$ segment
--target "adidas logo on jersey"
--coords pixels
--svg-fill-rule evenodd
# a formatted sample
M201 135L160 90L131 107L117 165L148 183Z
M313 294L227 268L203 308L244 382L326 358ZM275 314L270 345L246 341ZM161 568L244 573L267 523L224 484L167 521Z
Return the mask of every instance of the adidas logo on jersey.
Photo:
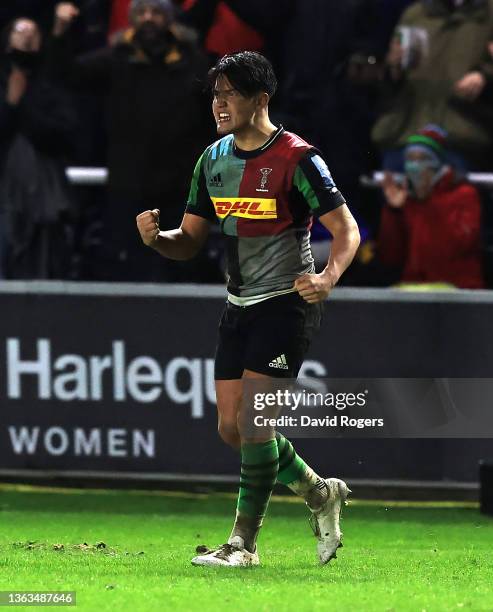
M209 181L209 186L216 187L222 187L223 185L222 180L221 173L218 173L210 178Z
M289 369L288 365L287 364L286 358L284 354L282 354L282 355L274 359L269 363L269 367L275 368L278 369Z

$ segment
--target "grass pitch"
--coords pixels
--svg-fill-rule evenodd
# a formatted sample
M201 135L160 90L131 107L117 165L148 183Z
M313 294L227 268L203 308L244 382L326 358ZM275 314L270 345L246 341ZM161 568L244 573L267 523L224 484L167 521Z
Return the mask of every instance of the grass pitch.
M493 519L480 515L475 504L416 504L353 502L343 515L344 547L338 553L338 559L321 568L316 562L314 538L307 523L307 511L302 503L274 497L258 544L262 566L244 570L192 567L189 562L198 544L216 545L224 542L229 533L235 504L234 495L221 494L202 495L117 491L50 490L25 487L0 486L0 590L76 590L78 610L127 610L276 611L408 611L493 610Z

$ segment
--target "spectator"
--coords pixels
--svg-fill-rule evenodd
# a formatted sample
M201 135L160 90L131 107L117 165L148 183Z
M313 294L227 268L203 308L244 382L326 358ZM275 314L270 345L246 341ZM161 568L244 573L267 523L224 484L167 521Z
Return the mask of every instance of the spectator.
M128 16L131 0L111 0L111 9L110 14L108 35L110 39L116 34L130 26Z
M219 58L228 53L232 53L246 49L251 50L262 51L264 46L264 40L256 28L243 21L231 6L229 2L221 0L186 0L183 4L186 21L200 32L205 49L210 56L210 64L214 63Z
M132 0L108 0L111 5L107 37L107 41L111 44L118 40L121 33L131 27L131 10ZM192 41L196 41L198 36L194 29L185 25L181 21L182 11L180 10L178 0L171 0L174 17L173 21L169 25L170 31L179 39L186 38Z
M373 27L378 22L379 16L375 9L374 0L353 0L345 2L338 0L297 0L294 17L287 28L286 45L284 61L286 77L279 92L280 108L277 118L288 128L298 133L321 149L337 183L346 196L358 221L363 240L367 238L370 221L367 214L366 193L362 193L358 176L374 167L370 143L370 131L374 118L372 112L373 102L368 83L349 78L355 71L351 59L357 54L370 73L376 66L375 50L378 46L372 38ZM317 227L321 238L329 234L322 228Z
M0 230L4 237L0 238L0 276L21 279L66 278L70 271L71 237L69 220L73 207L64 171L66 154L70 151L76 118L70 98L43 70L41 53L42 37L40 29L34 21L26 18L17 18L6 27L2 47L3 54L0 78Z
M135 231L135 216L143 209L160 208L162 228L177 227L181 220L190 179L196 160L209 140L213 126L209 116L209 105L204 101L203 82L206 72L206 62L192 41L177 38L170 28L174 18L173 4L169 0L133 0L130 6L131 29L123 32L121 39L112 46L71 59L69 28L79 12L70 2L57 5L54 33L52 61L61 68L61 73L75 85L98 88L107 95L108 116L107 121L109 182L108 187L108 205L103 219L106 265L102 264L102 278L117 280L179 281L200 279L206 273L197 263L167 262L144 249Z
M445 132L436 126L430 125L408 139L405 149L405 183L398 183L388 171L382 184L386 200L382 213L379 241L379 256L385 265L397 267L401 270L401 283L450 283L461 288L480 288L484 286L481 267L480 236L480 199L477 190L458 176L450 166L445 163Z
M448 133L449 150L453 152L456 164L477 169L488 168L492 142L491 121L484 122L485 113L481 109L490 107L489 94L493 77L493 62L487 51L487 42L493 36L493 17L490 0L420 0L413 3L404 13L398 25L388 53L386 77L382 82L382 96L383 110L373 129L373 140L384 153L384 168L402 170L402 150L407 138L427 122L440 122Z

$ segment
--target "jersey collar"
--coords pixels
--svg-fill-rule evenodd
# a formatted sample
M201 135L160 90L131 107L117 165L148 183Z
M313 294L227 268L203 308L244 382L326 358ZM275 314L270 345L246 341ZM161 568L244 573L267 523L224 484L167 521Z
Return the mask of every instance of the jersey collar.
M258 156L264 152L274 144L284 132L284 128L281 124L277 129L272 135L267 142L260 147L256 149L247 151L240 149L234 143L233 148L233 152L235 156L241 159L249 159L254 158Z

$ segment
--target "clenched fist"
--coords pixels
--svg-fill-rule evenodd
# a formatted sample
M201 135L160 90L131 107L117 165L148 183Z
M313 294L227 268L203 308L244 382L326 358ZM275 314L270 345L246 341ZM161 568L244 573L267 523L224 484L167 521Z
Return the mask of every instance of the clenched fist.
M160 212L158 208L153 210L148 210L141 213L136 217L137 227L143 241L146 246L151 246L155 243L160 232L159 223L159 218Z
M41 44L41 34L37 25L29 19L22 18L15 21L15 25L10 34L9 45L11 49L31 52L39 51Z
M305 301L312 304L324 301L328 296L333 287L333 285L323 273L319 274L305 274L297 279L294 284L294 287Z
M71 2L59 2L55 8L55 20L53 30L53 34L56 36L60 36L65 33L65 32L80 13L79 9Z

